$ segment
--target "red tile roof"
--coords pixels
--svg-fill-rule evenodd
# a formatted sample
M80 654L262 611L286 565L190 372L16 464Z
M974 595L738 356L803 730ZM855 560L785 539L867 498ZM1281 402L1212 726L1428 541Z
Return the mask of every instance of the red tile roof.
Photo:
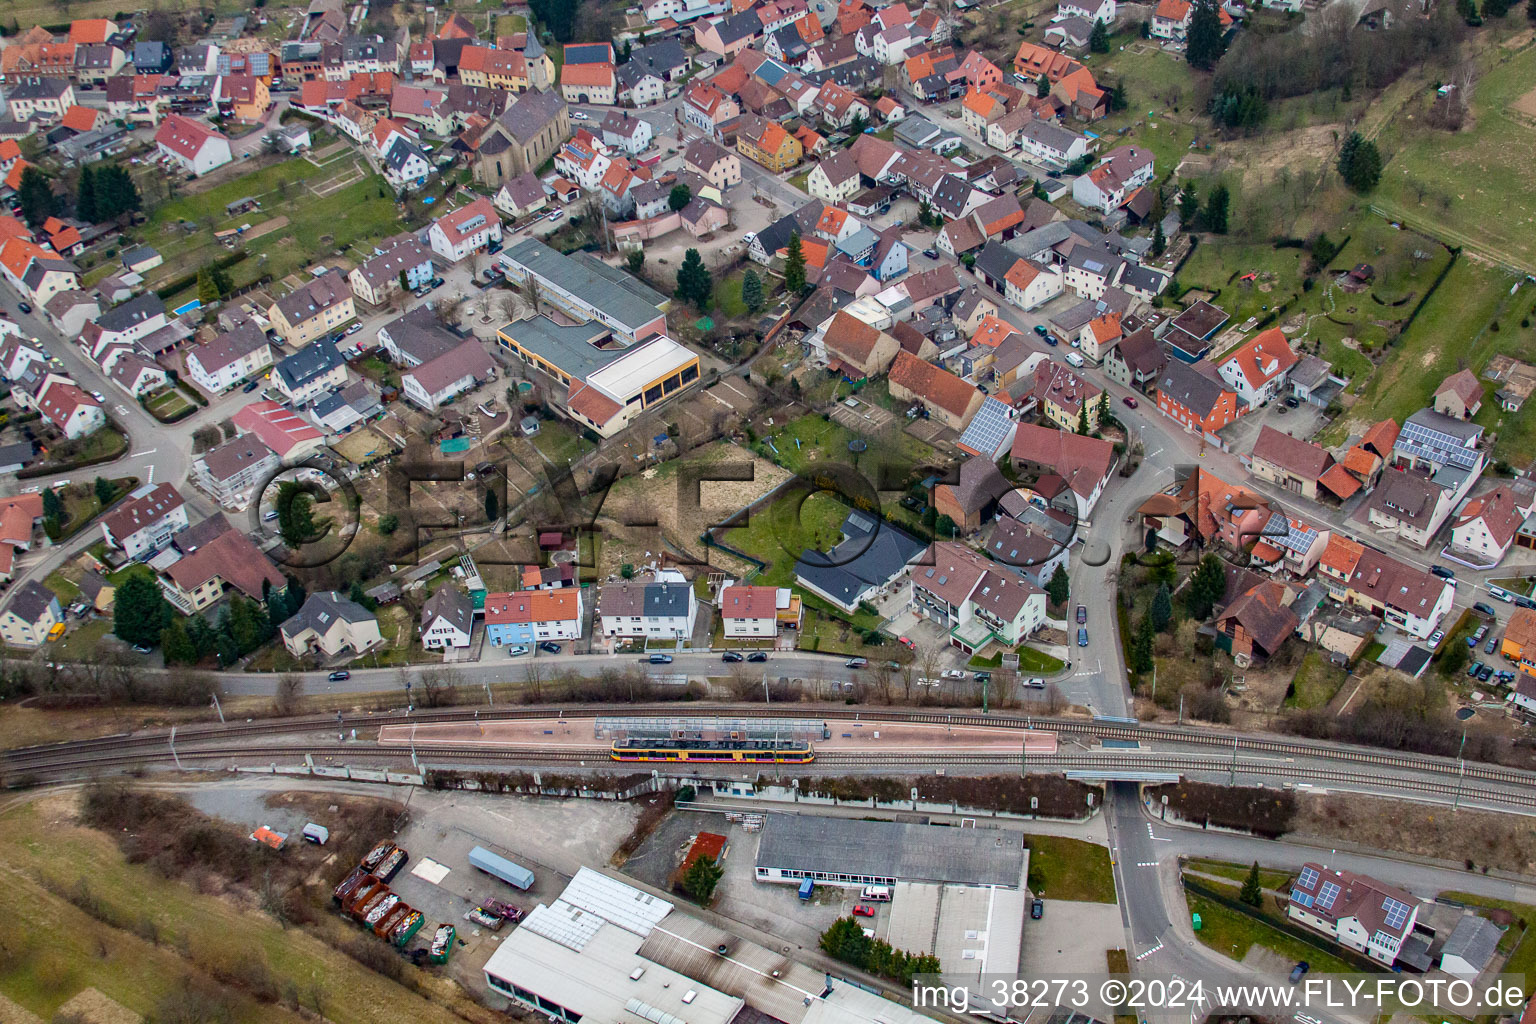
M963 416L978 393L976 387L949 372L925 362L903 350L897 356L888 374L889 382L901 385L926 402L957 416Z
M776 614L776 588L767 586L734 586L724 588L721 592L719 607L721 617L725 619L754 619L773 618Z

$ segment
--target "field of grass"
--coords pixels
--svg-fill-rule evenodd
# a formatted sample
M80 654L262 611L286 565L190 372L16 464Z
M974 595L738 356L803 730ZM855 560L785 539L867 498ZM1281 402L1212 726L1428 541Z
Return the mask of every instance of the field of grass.
M1345 670L1331 664L1320 650L1314 649L1307 653L1293 680L1293 691L1285 700L1285 706L1306 709L1323 707L1331 701L1348 676Z
M759 428L759 437L754 447L758 453L794 473L810 473L820 464L849 465L858 462L846 446L856 435L840 425L815 414L807 414L794 420L765 429ZM914 466L933 463L937 457L932 447L901 431L893 430L889 437L871 438L868 456L877 450L883 459L906 462Z
M499 37L527 31L527 18L523 15L515 14L497 15L495 22L495 35Z
M1116 896L1112 867L1107 848L1081 840L1050 836L1027 836L1026 841L1030 851L1029 871L1032 889L1039 883L1034 895L1055 900L1116 903Z
M1187 899L1190 912L1200 916L1202 925L1196 936L1204 945L1225 956L1240 962L1254 944L1272 951L1288 960L1309 962L1313 971L1323 973L1354 973L1354 969L1335 957L1290 935L1247 915L1236 912L1198 895L1189 892Z
M597 446L584 440L572 426L562 421L541 421L539 433L529 440L541 453L557 466L576 459Z
M1185 862L1185 867L1190 870L1230 879L1240 883L1247 879L1251 866L1229 862L1195 858ZM1270 869L1260 869L1260 883L1263 888L1270 890L1279 890L1292 876L1292 872Z
M202 895L177 880L164 878L145 865L130 865L106 835L71 824L72 792L13 807L0 817L0 858L7 883L0 887L0 903L14 939L0 963L0 991L46 1020L83 987L92 986L141 1015L153 1015L162 998L190 977L200 984L218 987L178 949L189 949L201 964L264 963L279 980L279 990L290 981L308 1002L311 991L322 993L324 1015L337 1024L378 1024L405 1020L449 1024L459 1020L447 1010L366 969L317 936L298 929L284 929L268 916L242 908L240 902ZM49 889L74 889L82 879L116 919L133 922L135 932L154 928L163 940L157 944L103 923L56 895ZM261 1005L248 997L235 996L231 1024L296 1024L304 1018L280 1004ZM343 933L344 925L329 919L319 927Z
M69 630L51 649L51 653L57 660L68 661L88 661L96 656L98 645L111 631L112 623L109 618L101 618L80 624Z
M1185 62L1135 38L1130 33L1112 38L1110 54L1085 56L1084 60L1100 83L1108 86L1118 82L1125 86L1129 107L1089 126L1090 130L1104 138L1101 151L1122 144L1140 145L1152 151L1159 176L1173 170L1205 127L1191 124L1188 119L1198 105L1197 87Z
M725 543L769 563L756 582L780 587L793 585L795 560L807 549L827 550L839 541L841 524L851 509L828 494L791 490L783 497L753 514L748 525L736 527L726 532Z
M1529 272L1536 272L1536 180L1530 172L1528 155L1536 148L1536 116L1530 98L1536 78L1536 50L1527 39L1519 49L1485 46L1477 61L1482 74L1472 90L1471 115L1464 130L1454 134L1429 128L1423 115L1432 87L1384 127L1377 141L1388 159L1372 202L1410 224L1420 225L1452 244L1468 243Z

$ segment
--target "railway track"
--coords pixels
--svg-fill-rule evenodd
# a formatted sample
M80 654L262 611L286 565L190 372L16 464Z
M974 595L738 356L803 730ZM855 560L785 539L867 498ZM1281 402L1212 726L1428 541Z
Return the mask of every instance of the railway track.
M834 722L863 721L1047 730L1082 740L1115 740L1213 747L1272 757L1314 759L1467 778L1481 782L1536 788L1536 772L1456 759L1183 726L1144 725L1137 723L888 708L855 710L844 707L788 710L760 705L718 705L707 709L691 705L685 710L693 716L798 717ZM175 734L176 751L184 758L202 751L207 743L227 744L230 740L275 735L374 729L384 725L457 723L467 721L509 721L547 718L588 719L606 715L678 717L683 708L673 704L518 708L465 710L457 708L361 715L324 716L178 728ZM9 774L41 774L169 759L171 732L133 733L7 751L0 765Z

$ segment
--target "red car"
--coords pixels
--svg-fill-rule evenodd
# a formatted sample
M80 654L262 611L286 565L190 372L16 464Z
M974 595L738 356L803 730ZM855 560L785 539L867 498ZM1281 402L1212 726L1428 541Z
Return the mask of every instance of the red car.
M876 909L866 905L860 904L853 907L853 913L855 916L868 917L872 917L876 915Z
M909 638L904 636L898 637L898 642L910 649L915 649L915 642Z
M1125 396L1122 400L1126 406L1133 409L1137 408L1139 404L1136 398L1129 396Z

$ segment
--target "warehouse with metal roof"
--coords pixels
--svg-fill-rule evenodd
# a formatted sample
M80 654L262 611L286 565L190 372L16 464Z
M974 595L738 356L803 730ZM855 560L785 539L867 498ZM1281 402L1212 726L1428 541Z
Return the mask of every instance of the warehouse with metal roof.
M1023 888L1028 858L1020 833L988 828L966 828L782 814L768 814L756 859L756 880L797 884L805 879L838 886L892 885L905 881Z

